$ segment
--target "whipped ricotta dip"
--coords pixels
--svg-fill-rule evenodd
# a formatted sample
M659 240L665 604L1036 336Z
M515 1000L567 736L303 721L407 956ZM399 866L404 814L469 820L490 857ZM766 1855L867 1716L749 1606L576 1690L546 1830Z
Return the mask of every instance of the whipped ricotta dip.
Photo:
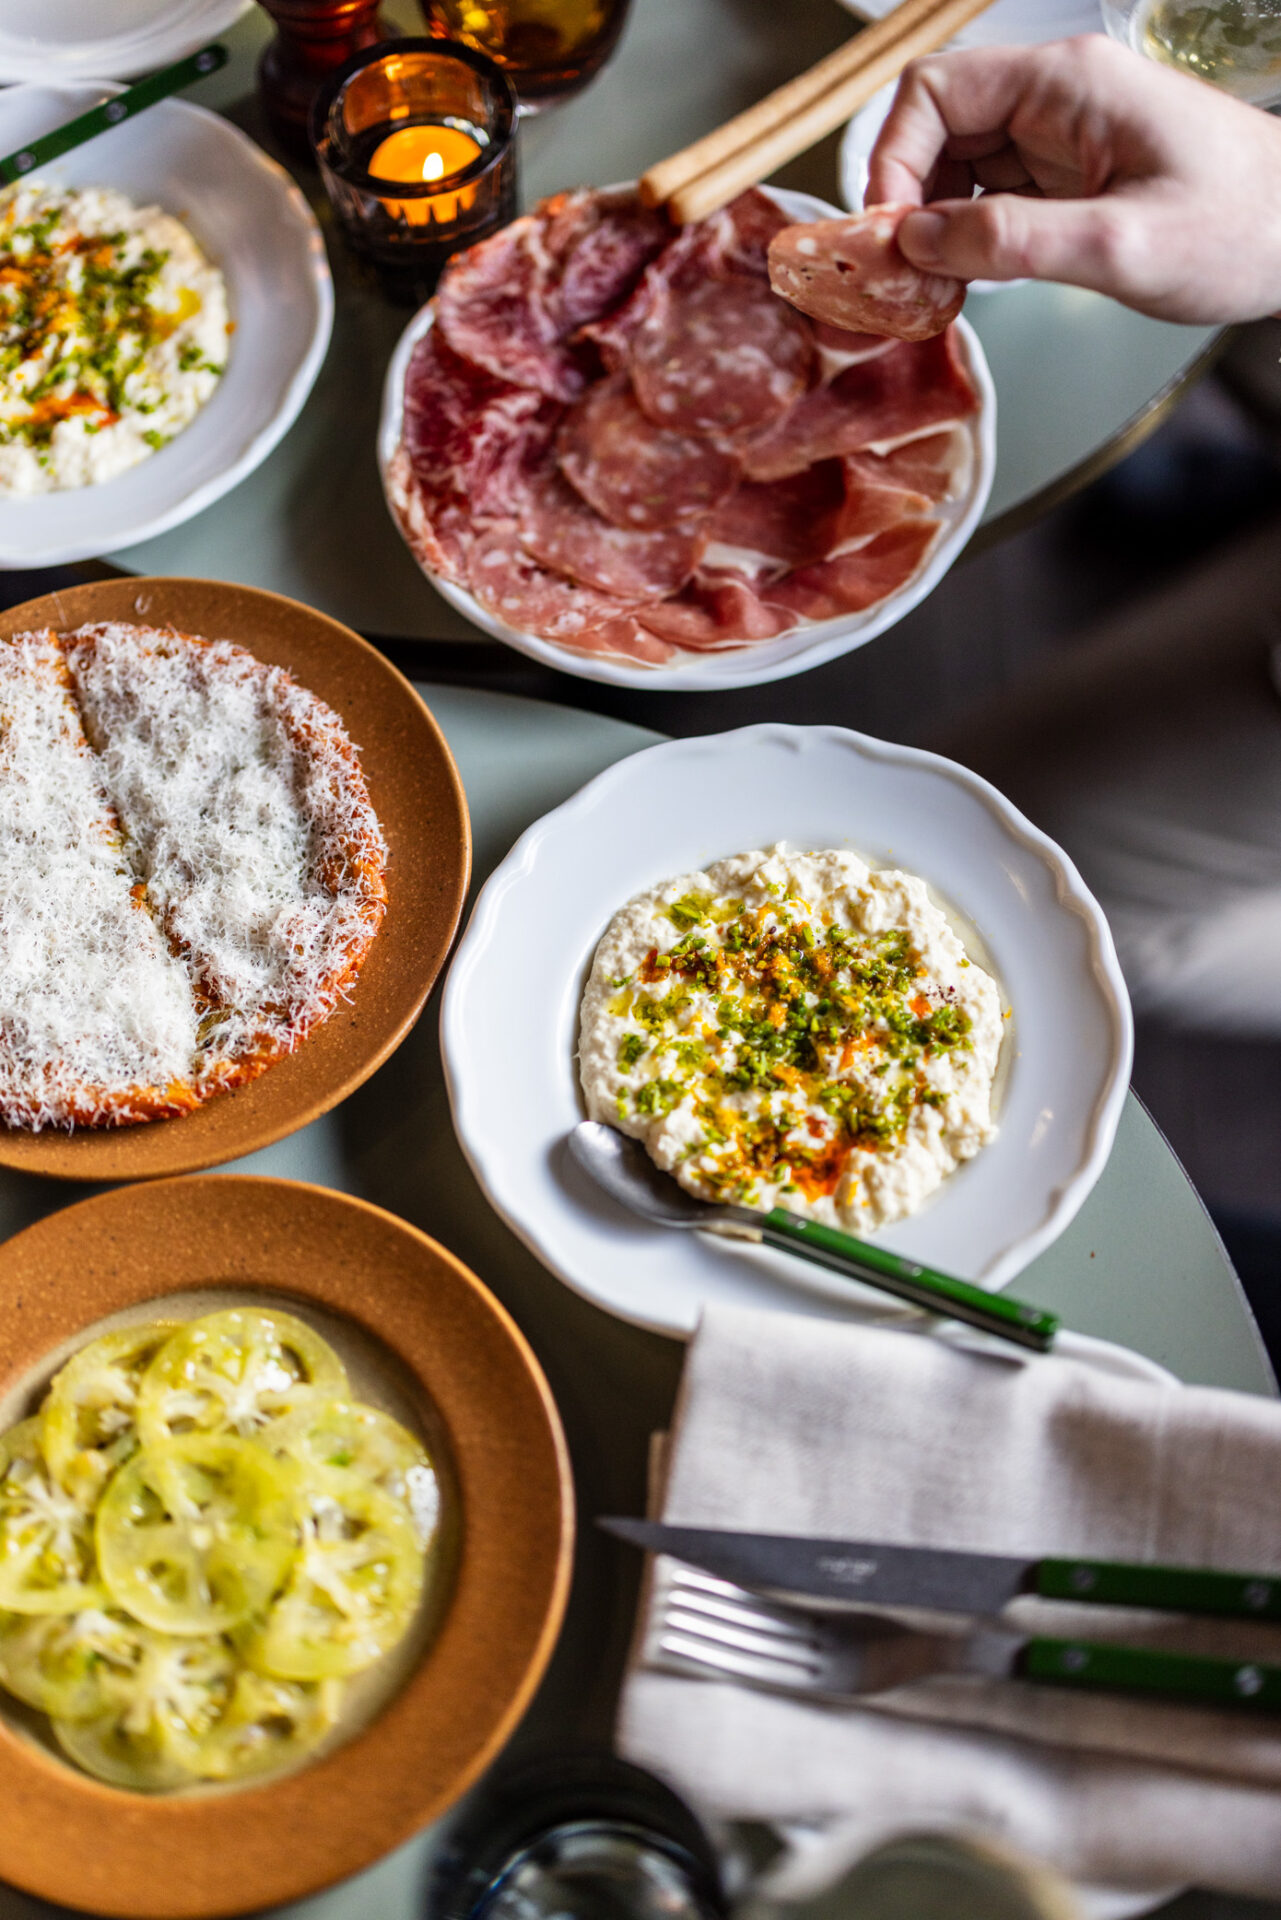
M970 957L921 877L891 869L874 869L849 850L796 852L781 845L734 856L639 893L614 916L596 952L581 1009L579 1065L589 1115L640 1140L656 1163L701 1199L790 1210L859 1235L914 1212L954 1170L995 1137L991 1100L1005 1024L997 982Z
M104 188L65 191L31 180L0 193L0 497L11 499L101 483L137 465L186 427L210 398L226 366L230 327L225 281L181 222L156 206L138 207L122 193Z

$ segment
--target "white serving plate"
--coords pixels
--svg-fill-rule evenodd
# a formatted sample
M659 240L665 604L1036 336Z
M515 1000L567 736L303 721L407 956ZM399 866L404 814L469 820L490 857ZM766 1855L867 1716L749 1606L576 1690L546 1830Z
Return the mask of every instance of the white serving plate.
M1133 1041L1129 1003L1106 922L1069 859L982 779L939 757L836 728L769 725L656 745L616 764L527 831L483 889L449 976L442 1008L442 1054L458 1139L490 1202L540 1259L572 1288L623 1319L678 1337L691 1334L706 1301L833 1316L867 1313L867 1296L788 1255L648 1226L609 1200L569 1158L565 1136L585 1114L575 1063L579 1001L596 945L613 913L639 890L735 852L783 841L800 848L851 847L872 861L921 874L955 913L968 944L995 971L1012 1012L1003 1053L998 1138L952 1177L921 1212L884 1230L882 1241L904 1255L996 1289L1007 1284L1069 1224L1107 1161L1128 1083Z
M928 562L902 589L864 612L806 626L769 641L752 643L739 650L687 655L683 663L654 668L581 653L506 625L482 607L469 592L428 572L438 592L478 627L543 663L575 675L608 684L657 690L710 691L767 683L815 667L859 647L899 621L932 591L962 552L979 521L992 486L996 453L996 407L994 387L978 337L963 319L957 323L969 373L981 399L979 409L966 424L974 445L970 484L965 495L936 509L945 529ZM430 304L412 319L392 356L385 379L378 443L379 463L386 487L389 468L401 441L405 377L415 344L434 322ZM773 196L796 221L840 216L840 209L809 194L774 188Z
M1104 29L1098 0L998 0L967 25L948 45L962 47L1004 44L1036 44ZM848 10L865 20L881 18L897 0L841 0Z
M227 280L233 331L226 372L206 406L172 442L136 467L100 485L16 500L0 500L0 569L44 567L108 554L166 531L220 498L262 462L295 419L311 389L329 344L334 297L323 240L305 198L283 169L227 120L186 102L171 98L67 154L33 176L64 187L114 186L139 204L159 204L182 219ZM99 102L115 88L81 84L19 86L0 92L0 151L11 152Z
M0 82L129 79L186 56L228 29L250 6L253 0L0 0Z

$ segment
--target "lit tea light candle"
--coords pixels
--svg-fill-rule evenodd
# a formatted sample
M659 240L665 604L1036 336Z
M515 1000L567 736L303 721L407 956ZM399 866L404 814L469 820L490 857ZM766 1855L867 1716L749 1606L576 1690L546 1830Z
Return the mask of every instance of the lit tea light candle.
M417 124L396 129L380 142L368 163L369 173L377 179L408 183L431 182L456 174L476 160L483 150L475 138L453 125ZM388 214L402 216L410 225L447 224L473 205L478 189L474 183L454 191L402 200L383 199Z

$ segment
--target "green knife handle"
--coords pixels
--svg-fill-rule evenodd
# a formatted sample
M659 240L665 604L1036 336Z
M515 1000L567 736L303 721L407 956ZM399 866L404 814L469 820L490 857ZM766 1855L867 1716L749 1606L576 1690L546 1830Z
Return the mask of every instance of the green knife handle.
M777 1207L760 1218L764 1240L845 1276L869 1284L911 1303L1038 1351L1048 1350L1061 1324L1056 1315L929 1269L903 1257Z
M1273 1712L1281 1711L1281 1665L1131 1649L1105 1644L1037 1638L1026 1641L1016 1657L1015 1671L1025 1678L1061 1685L1155 1694L1174 1699Z
M1038 1562L1033 1591L1044 1597L1246 1619L1281 1620L1281 1577L1091 1561L1048 1558Z

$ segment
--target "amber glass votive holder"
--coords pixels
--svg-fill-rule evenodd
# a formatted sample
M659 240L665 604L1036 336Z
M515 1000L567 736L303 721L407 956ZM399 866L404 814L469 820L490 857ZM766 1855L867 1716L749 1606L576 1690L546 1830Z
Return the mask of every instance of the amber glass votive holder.
M319 93L312 108L311 142L329 197L348 245L373 265L385 292L402 303L417 305L429 297L450 257L513 219L517 206L516 95L507 74L487 56L470 47L427 37L384 41L349 58Z

